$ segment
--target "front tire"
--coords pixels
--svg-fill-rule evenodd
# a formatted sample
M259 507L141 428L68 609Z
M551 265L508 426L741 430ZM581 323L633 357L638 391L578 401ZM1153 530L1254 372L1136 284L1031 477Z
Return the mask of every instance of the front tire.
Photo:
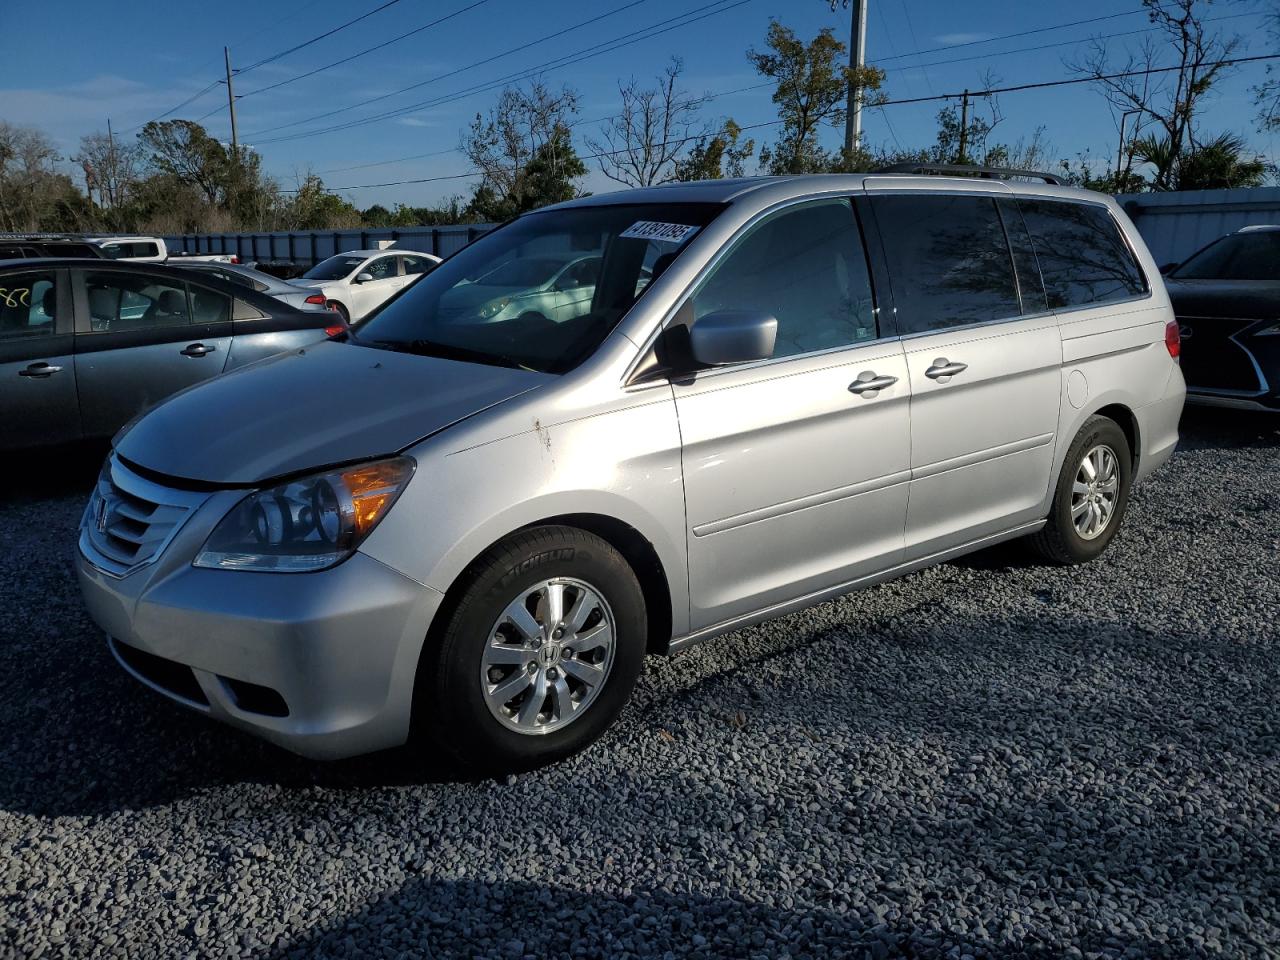
M527 770L569 756L597 740L623 710L640 672L646 647L647 621L642 590L628 563L611 545L594 535L572 527L548 526L517 532L473 562L448 622L435 643L424 650L420 664L414 715L419 738L437 746L464 768L490 774Z
M1084 424L1068 451L1059 476L1051 510L1045 527L1029 538L1029 545L1044 559L1060 565L1072 565L1091 561L1102 553L1116 534L1126 514L1132 476L1132 453L1125 433L1112 419L1094 415Z

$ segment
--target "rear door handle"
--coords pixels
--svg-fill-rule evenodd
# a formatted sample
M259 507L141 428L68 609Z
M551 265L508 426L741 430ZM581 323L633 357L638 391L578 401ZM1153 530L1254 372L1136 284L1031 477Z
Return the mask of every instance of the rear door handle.
M874 398L879 392L892 386L897 382L898 378L886 375L878 376L869 371L863 373L848 387L849 391L868 399Z
M18 376L45 379L62 370L62 366L51 365L43 361L34 362L18 372Z
M190 357L202 357L217 349L216 345L206 345L202 343L195 343L188 345L184 350L180 351L182 355Z
M941 383L948 383L952 377L961 373L967 369L967 364L956 362L950 362L945 358L938 358L925 372L925 376Z

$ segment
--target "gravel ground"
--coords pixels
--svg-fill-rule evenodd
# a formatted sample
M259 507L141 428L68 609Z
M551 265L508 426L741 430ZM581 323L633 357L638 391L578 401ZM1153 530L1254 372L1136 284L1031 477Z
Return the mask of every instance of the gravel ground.
M49 467L0 493L0 955L12 957L589 956L1280 957L1280 423L1228 415L1192 415L1175 460L1137 492L1123 533L1102 561L1069 571L1034 565L1006 547L720 639L673 660L652 660L624 720L593 750L557 767L506 782L453 783L422 777L400 753L327 766L308 763L174 707L120 673L81 608L67 557L97 454Z

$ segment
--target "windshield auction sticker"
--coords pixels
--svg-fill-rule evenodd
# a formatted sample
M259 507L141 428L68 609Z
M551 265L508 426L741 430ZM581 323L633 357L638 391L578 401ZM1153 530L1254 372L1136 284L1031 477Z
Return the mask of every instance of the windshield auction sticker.
M621 233L619 238L632 238L678 244L689 238L699 227L672 223L649 221L638 221Z

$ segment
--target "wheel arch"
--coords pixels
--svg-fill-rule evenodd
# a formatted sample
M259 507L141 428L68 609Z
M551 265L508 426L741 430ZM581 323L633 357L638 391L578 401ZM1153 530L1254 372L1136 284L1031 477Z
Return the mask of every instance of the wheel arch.
M442 602L429 631L428 644L448 623L479 559L511 536L527 530L548 526L565 526L585 531L599 537L616 549L626 561L640 584L648 617L647 652L662 654L668 650L673 633L673 618L672 593L666 569L653 543L634 526L613 516L597 513L565 513L546 516L523 524L507 532L475 553L447 588Z
M1113 402L1093 411L1090 416L1101 416L1113 420L1123 431L1130 448L1132 471L1136 475L1141 455L1141 436L1140 427L1135 414L1130 407L1122 403Z

